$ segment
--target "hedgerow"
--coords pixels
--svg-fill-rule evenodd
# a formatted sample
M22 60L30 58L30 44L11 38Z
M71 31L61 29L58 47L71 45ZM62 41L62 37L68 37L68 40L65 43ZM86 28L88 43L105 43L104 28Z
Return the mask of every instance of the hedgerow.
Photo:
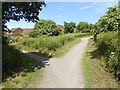
M111 32L103 33L99 34L97 40L96 45L100 55L103 56L104 60L103 58L104 65L103 65L106 70L114 74L118 81L119 79L120 81L120 62L118 58L118 51L119 53L118 46L118 37L117 33L118 33L116 30L115 32Z
M21 41L16 44L17 47L19 48L23 48L24 47L28 49L29 48L33 50L37 49L43 56L52 57L50 54L51 51L55 51L60 48L64 45L71 41L75 40L76 38L80 38L80 37L92 35L93 34L90 34L86 33L88 34L84 33L76 33L78 34L74 33L70 33L72 34L67 34L56 36L51 36L47 37L49 36L45 36L33 37L35 38L30 37L27 39Z

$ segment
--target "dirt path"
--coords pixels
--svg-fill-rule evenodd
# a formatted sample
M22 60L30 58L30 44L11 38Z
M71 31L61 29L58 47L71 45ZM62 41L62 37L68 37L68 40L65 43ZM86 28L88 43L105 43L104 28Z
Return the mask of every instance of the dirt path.
M72 48L71 49L67 54L60 58L52 58L48 61L47 62L48 66L46 66L44 75L42 80L38 84L36 88L83 88L84 86L84 79L82 71L82 58L85 48L87 44L88 40L91 37L84 37L86 38L82 38L81 42ZM30 56L34 57L36 59L40 59L40 57L43 61L46 60L45 58L37 56L37 55L30 54Z

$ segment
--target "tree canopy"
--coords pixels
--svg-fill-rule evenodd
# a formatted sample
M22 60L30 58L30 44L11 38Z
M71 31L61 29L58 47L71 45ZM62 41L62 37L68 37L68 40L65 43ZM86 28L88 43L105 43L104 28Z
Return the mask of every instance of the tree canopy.
M65 22L64 23L64 27L65 25L64 32L66 33L70 33L74 32L76 25L76 23L72 22L69 23Z
M118 12L118 7L116 4L116 6L108 8L108 10L104 16L100 17L100 18L96 24L97 29L96 27L97 31L95 32L100 33L101 32L114 31L118 30L118 23L119 25L118 21L119 17Z
M11 20L20 21L22 19L23 19L28 22L30 21L35 22L39 20L39 16L38 18L39 13L42 9L42 6L46 6L45 2L43 1L41 2L3 2L2 5L2 24L3 30L7 29L7 26L5 24Z
M118 5L111 7L109 7L107 12L106 13L106 14L101 17L100 18L96 24L95 23L95 28L96 30L94 36L94 41L98 40L97 39L97 34L101 33L102 32L115 31L119 30L118 29L118 26L120 26L119 19L120 21L119 10L120 6L116 6Z
M84 33L88 32L91 32L94 26L93 24L90 24L86 22L79 22L76 28L78 32L86 32Z
M57 26L55 22L51 20L43 20L43 19L35 23L34 29L33 33L35 30L36 34L35 32L36 36L37 34L40 35L45 35L52 36L56 36L60 34L61 34L61 29Z

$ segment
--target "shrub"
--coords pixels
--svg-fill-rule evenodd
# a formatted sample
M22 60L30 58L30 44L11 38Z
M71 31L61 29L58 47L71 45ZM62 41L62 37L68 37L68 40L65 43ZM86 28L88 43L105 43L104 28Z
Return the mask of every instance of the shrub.
M79 22L77 26L76 27L77 31L83 33L94 32L91 30L95 27L94 26L93 24L90 24L86 22Z
M23 42L21 43L28 47L36 48L40 49L38 48L50 50L55 50L63 45L69 41L73 40L74 39L75 39L74 35L60 35L62 36L52 37L42 36L38 38L30 38L26 40Z
M118 59L118 50L119 52L118 47L118 40L117 31L115 32L111 32L103 33L99 34L97 40L96 45L99 52L104 58L104 62L105 66L106 69L114 74L119 81L120 79L120 77L118 77L120 74L120 61Z
M64 33L73 33L75 29L76 25L76 23L70 22L71 23L64 22L65 29L64 27Z
M34 28L35 31L32 32L33 36L40 35L54 36L59 36L57 35L61 34L61 29L57 26L55 22L51 20L41 20L37 22L36 21Z
M29 36L31 37L35 37L40 33L36 31L33 31L29 33Z
M36 49L41 53L42 53L43 56L44 54L48 56L50 55L50 52L55 51L59 48L66 44L67 43L74 40L76 38L77 38L88 35L90 34L87 34L83 33L85 34L77 33L77 35L73 33L69 34L67 34L56 36L41 36L33 38L30 37L30 38L23 40L20 42L16 44L18 48L27 47L28 50L29 48L35 50Z

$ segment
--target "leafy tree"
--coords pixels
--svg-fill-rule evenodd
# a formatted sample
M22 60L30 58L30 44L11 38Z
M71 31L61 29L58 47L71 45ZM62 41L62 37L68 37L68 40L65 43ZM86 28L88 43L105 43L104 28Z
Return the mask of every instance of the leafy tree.
M118 30L118 23L119 25L118 20L119 17L118 12L118 6L116 6L108 8L108 10L105 15L100 18L96 24L96 26L98 27L97 30L99 30L95 32L101 32L114 31Z
M97 34L99 34L101 32L115 31L119 30L118 29L119 24L120 26L119 20L120 20L119 16L120 17L118 13L120 11L118 11L120 7L120 6L117 6L116 4L116 6L108 8L108 10L105 15L104 15L101 17L100 18L96 24L95 23L95 28L96 30L94 36L94 40L98 40L95 38L97 38Z
M25 69L30 72L31 70L32 72L35 65L35 68L37 64L34 64L38 62L36 62L31 59L27 57L25 56L27 55L22 54L19 50L15 49L15 47L8 44L7 39L3 33L2 38L2 45L3 43L2 48L3 53L2 56L2 67L3 65L2 72L3 72L2 75L2 82L9 78L9 76L13 76L12 77L17 73L24 72L25 70ZM2 26L3 30L8 30L7 26L5 24L11 20L17 21L21 21L19 20L23 19L28 22L30 21L35 22L39 20L38 15L39 15L39 11L43 10L42 9L42 6L46 4L43 2L3 2L2 5Z
M72 22L69 23L65 22L64 23L64 27L65 25L64 32L65 33L73 33L75 29L76 25L76 23Z
M61 34L61 29L57 26L55 22L51 20L41 20L37 22L36 21L34 28L35 32L37 32L37 35L45 35L52 36L56 36L60 34Z
M89 24L86 22L79 22L76 28L77 28L78 32L92 32L93 26L93 24Z
M3 2L2 5L2 24L3 30L8 30L7 26L5 24L11 20L20 21L22 19L23 19L28 22L30 21L35 22L39 20L38 14L39 16L39 11L43 10L42 9L42 6L46 6L45 2L43 1L41 2Z

